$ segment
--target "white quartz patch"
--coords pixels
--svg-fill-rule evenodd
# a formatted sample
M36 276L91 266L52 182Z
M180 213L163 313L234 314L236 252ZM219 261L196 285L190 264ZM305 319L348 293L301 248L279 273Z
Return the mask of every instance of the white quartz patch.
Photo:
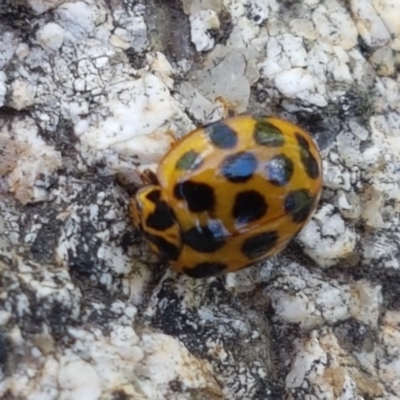
M202 387L215 384L212 374L213 372L208 363L197 360L181 345L174 339L166 335L158 334L143 335L142 340L142 346L145 356L141 371L145 376L150 377L153 382L154 389L159 390L175 379L179 379L185 387ZM175 361L171 364L172 357ZM190 364L190 368L186 367Z
M337 0L331 0L319 5L313 13L312 16L312 21L322 40L326 41L333 45L337 45L346 50L349 50L357 44L357 30L355 25L345 7L341 6Z
M88 400L94 400L98 399L101 393L101 385L100 378L97 374L95 369L87 362L82 360L78 360L69 362L66 360L60 365L58 377L58 383L62 392L60 399L67 400L67 399L76 400L84 398Z
M344 221L340 214L334 213L334 207L329 204L325 204L322 208L315 213L311 220L300 233L298 237L299 242L304 246L304 250L320 267L324 268L331 267L352 254L355 248L357 241L357 235L353 229L346 226Z
M63 28L59 25L55 23L48 23L40 29L37 33L37 39L40 44L44 49L49 50L58 50L62 45L64 38L64 32Z
M44 13L49 10L54 8L66 1L64 0L27 0L28 5L29 5L35 14L40 14Z
M351 0L350 3L351 10L353 14L358 32L368 47L379 47L389 42L390 38L390 33L385 25L385 24L375 8L373 2L370 0ZM381 5L381 12L383 8Z
M9 130L6 126L1 127L0 134L0 140L5 143L8 150L7 155L7 182L12 193L13 192L17 199L24 204L31 202L42 201L47 199L49 194L47 190L49 184L48 180L52 175L61 165L61 155L52 147L46 144L38 135L38 128L32 119L29 118L15 119ZM14 150L10 153L10 149Z
M105 11L102 7L98 7L94 4L89 4L82 1L75 2L66 2L59 6L55 11L56 21L64 30L68 32L68 39L73 41L81 39L89 34L93 33L97 25L105 21Z
M11 83L10 88L10 98L9 105L13 108L19 111L27 108L31 106L35 103L36 87L27 80L23 79L16 79Z
M4 105L5 97L7 91L6 80L7 79L6 74L2 71L0 71L0 107Z
M211 50L215 43L214 38L210 35L208 31L212 29L219 29L220 23L217 15L215 11L211 10L202 10L190 16L191 30L191 39L196 48L198 52Z
M163 126L177 112L174 100L171 96L168 89L159 78L152 74L145 74L141 79L122 82L109 88L108 99L104 104L107 116L92 123L83 119L75 125L75 131L85 145L97 150L112 149L120 153L131 156L137 156L147 162L158 159L166 150L174 138L165 134L166 130Z
M318 393L318 398L323 398L327 400L335 400L339 398L342 400L351 400L359 398L357 394L357 385L362 375L358 373L356 368L352 368L352 360L351 356L347 357L345 352L340 346L337 339L330 329L328 328L320 331L313 331L305 338L301 340L297 340L295 344L295 356L289 373L286 378L286 387L289 392L297 393L302 390L312 391L314 393Z
M112 36L110 38L110 42L115 46L124 49L132 48L137 52L141 52L145 50L149 44L147 26L144 17L147 8L142 4L134 5L128 14L123 6L113 8L113 15L118 26L114 31ZM119 27L123 25L123 28Z
M290 97L295 97L300 92L309 91L314 89L314 82L312 76L305 70L301 68L293 68L293 69L276 74L275 81L276 87L280 90L283 95Z
M289 324L298 324L301 328L309 330L325 323L334 324L339 321L348 319L350 316L362 322L367 322L372 326L377 326L379 315L379 310L382 303L382 288L362 281L354 283L343 284L334 279L328 278L318 274L313 274L292 262L287 267L286 271L273 281L267 290L271 299L271 304L277 317Z
M325 106L327 103L326 99L321 95L315 92L315 82L312 75L306 70L302 68L294 68L290 70L279 72L275 75L274 82L277 89L285 96L292 98L298 98L319 106Z
M0 71L6 67L11 59L13 55L16 50L18 43L17 37L11 32L9 31L5 31L5 32L1 34L0 39Z
M213 370L208 362L198 359L189 353L186 348L175 339L163 334L148 332L140 338L130 326L124 326L116 321L108 328L109 334L105 335L98 329L68 328L68 335L75 342L64 352L52 343L50 356L45 357L41 350L36 352L36 363L30 367L30 372L35 375L36 385L32 388L21 383L26 382L25 371L16 371L12 378L13 392L16 396L33 398L52 399L56 397L65 400L78 400L82 399L95 400L103 397L104 393L108 393L121 391L135 399L153 399L174 398L174 388L169 385L172 380L180 383L182 391L188 393L208 391L221 395L221 391L213 375ZM4 393L3 389L0 384L0 393ZM12 341L16 344L17 338ZM45 348L42 344L41 349Z

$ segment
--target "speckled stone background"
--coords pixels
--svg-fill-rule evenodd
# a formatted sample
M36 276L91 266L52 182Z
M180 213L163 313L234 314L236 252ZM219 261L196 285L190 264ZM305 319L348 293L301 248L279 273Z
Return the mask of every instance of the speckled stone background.
M396 0L71 0L0 0L0 397L4 399L66 400L185 399L400 399L400 1ZM219 119L223 114L223 98L241 112L280 115L306 128L320 145L324 166L324 189L320 206L310 223L284 253L256 267L223 277L197 281L177 274L155 260L132 227L128 213L129 194L138 184L141 169L155 166L172 141L171 130L178 138L199 124Z

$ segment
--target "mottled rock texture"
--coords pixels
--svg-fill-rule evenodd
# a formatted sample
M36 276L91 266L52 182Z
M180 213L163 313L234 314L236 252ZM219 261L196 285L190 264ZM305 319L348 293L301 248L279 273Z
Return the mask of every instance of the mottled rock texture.
M57 400L134 399L396 399L400 398L400 46L400 2L395 0L315 0L293 1L263 0L2 0L0 6L0 398ZM223 114L226 101L239 111L283 116L307 129L319 144L324 163L324 190L318 211L293 244L279 256L236 274L201 281L178 275L152 256L131 224L128 211L129 196L138 185L140 170L154 167L173 141L199 124L219 119Z

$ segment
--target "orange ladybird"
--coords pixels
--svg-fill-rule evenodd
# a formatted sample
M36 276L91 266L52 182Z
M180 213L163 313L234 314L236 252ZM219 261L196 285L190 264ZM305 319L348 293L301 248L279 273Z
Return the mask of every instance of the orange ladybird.
M142 231L152 250L169 261L174 269L195 278L206 277L239 270L271 256L283 250L307 222L319 201L322 185L322 171L320 154L316 145L308 133L288 121L272 117L255 118L249 115L241 115L212 123L193 131L177 142L163 158L153 179L154 183L140 189L131 202L131 212L135 225Z

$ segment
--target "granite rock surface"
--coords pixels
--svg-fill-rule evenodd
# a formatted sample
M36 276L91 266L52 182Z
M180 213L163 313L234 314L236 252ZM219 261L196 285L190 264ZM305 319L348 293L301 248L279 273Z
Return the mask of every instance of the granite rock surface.
M8 399L108 399L260 399L400 399L400 41L400 2L393 0L306 0L299 2L271 0L2 0L0 6L0 397ZM196 281L176 274L152 256L131 224L128 211L130 189L138 186L140 170L154 168L175 137L181 137L200 124L220 119L224 112L223 98L239 111L283 116L307 129L318 143L323 158L324 188L319 208L293 244L279 256L236 274Z

